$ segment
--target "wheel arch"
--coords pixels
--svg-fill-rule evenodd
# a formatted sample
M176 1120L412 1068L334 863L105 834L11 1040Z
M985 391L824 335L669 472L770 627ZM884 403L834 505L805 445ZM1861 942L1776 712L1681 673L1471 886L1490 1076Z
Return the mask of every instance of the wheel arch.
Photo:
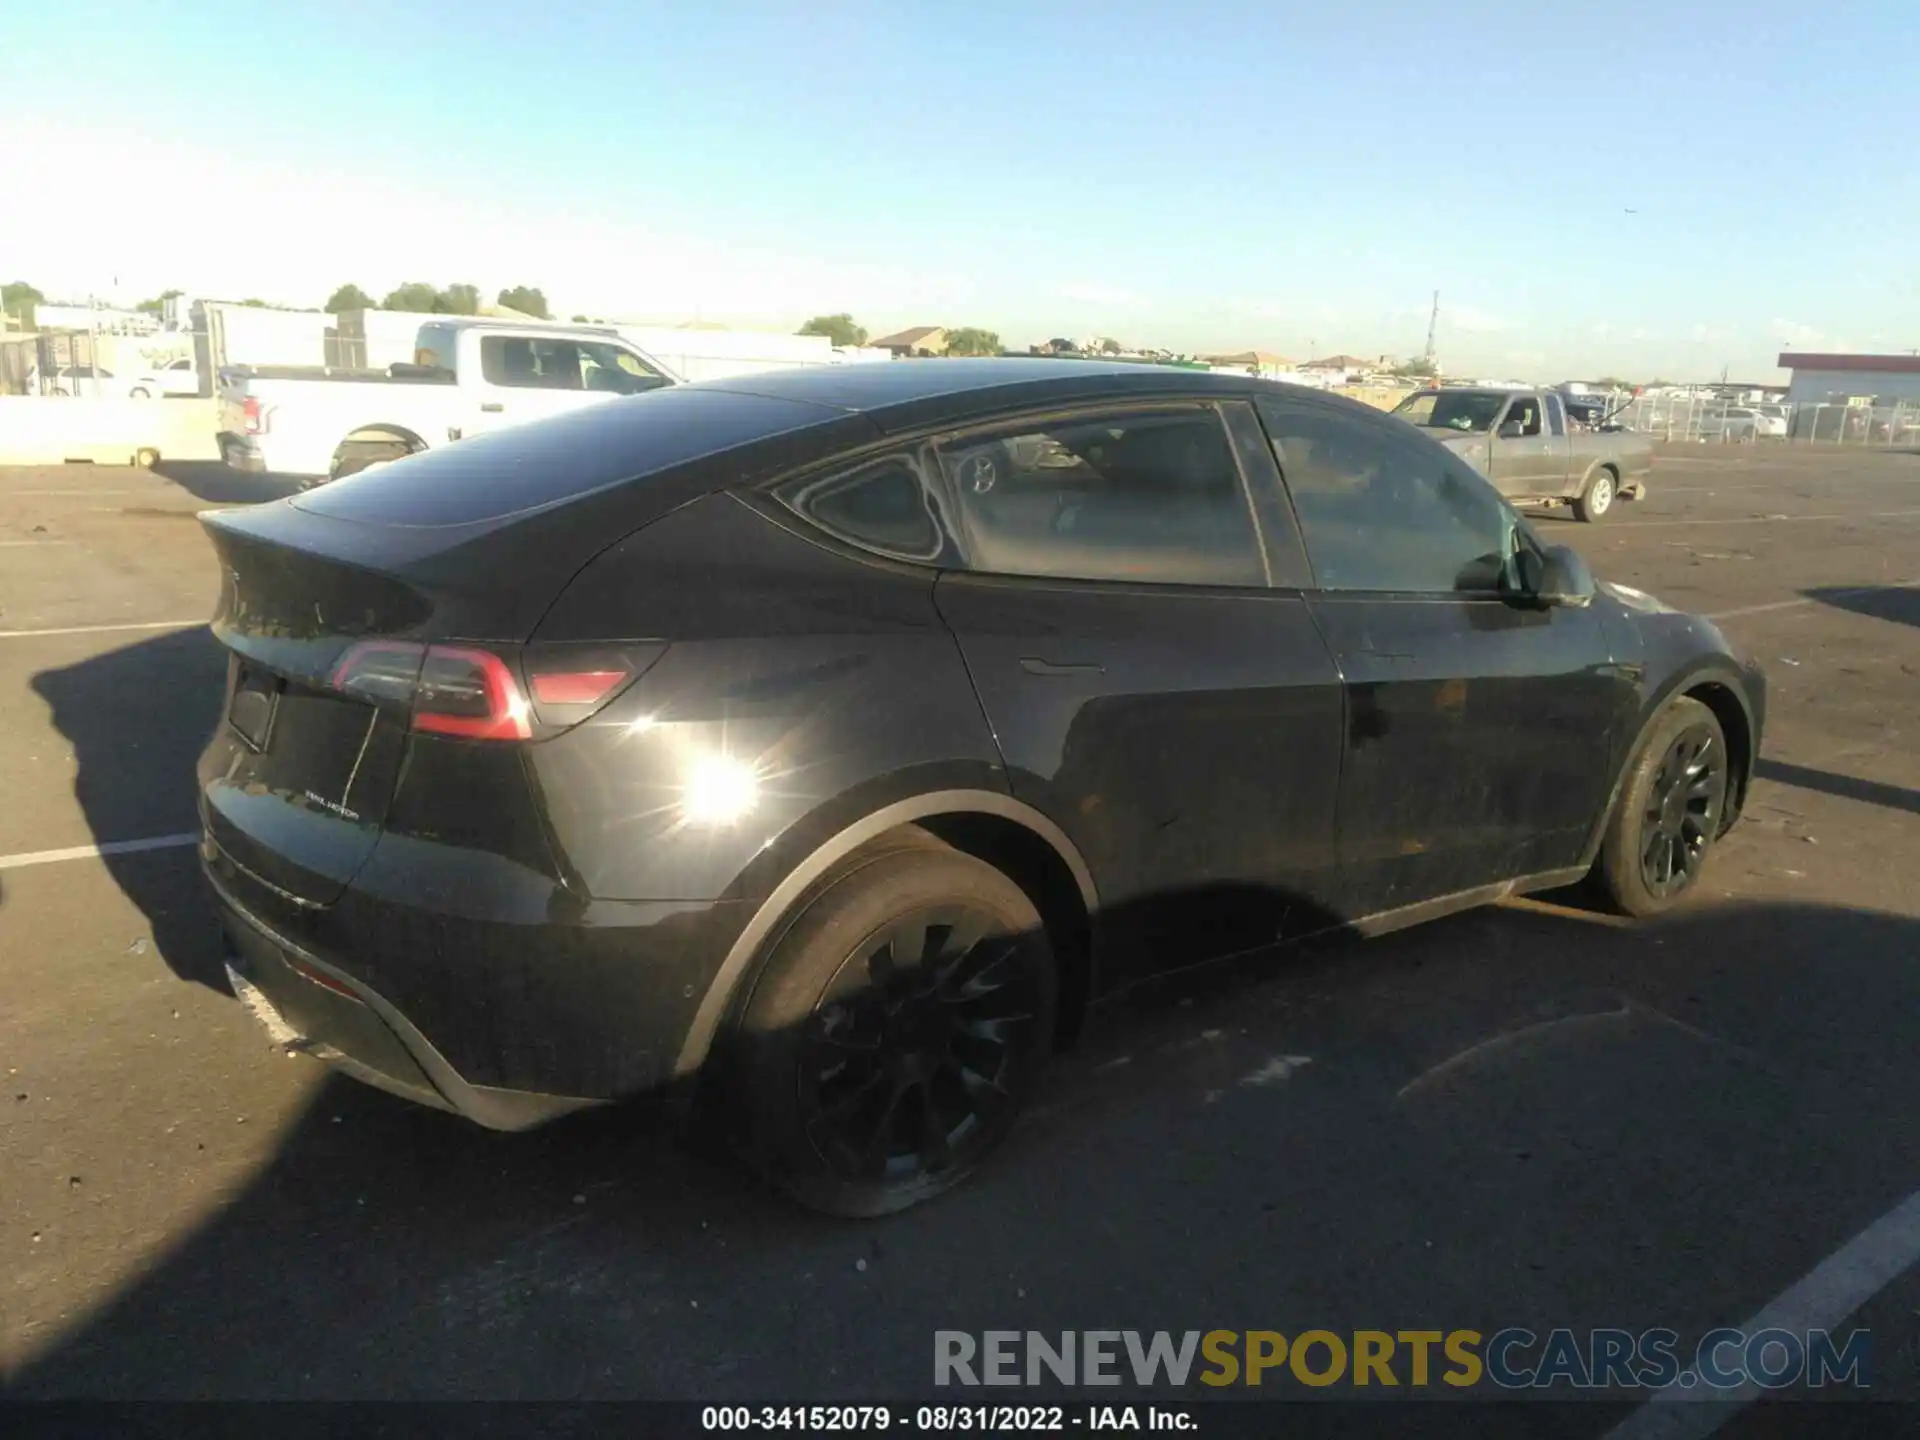
M1756 760L1756 719L1731 663L1708 662L1679 672L1658 689L1642 709L1640 721L1629 743L1618 754L1607 800L1596 819L1580 864L1593 865L1629 772L1648 734L1675 698L1692 698L1708 706L1720 723L1731 753L1730 790L1720 831L1723 835L1741 815L1751 786Z
M1061 1028L1070 1036L1093 992L1091 919L1097 908L1097 892L1083 856L1065 832L1038 810L1006 794L972 788L929 791L879 807L839 830L791 869L756 908L717 969L691 1023L674 1066L675 1079L692 1079L702 1070L727 1024L737 1016L780 936L813 896L816 887L844 862L893 833L917 826L958 850L995 865L1027 891L1042 915L1062 967Z
M430 448L429 442L412 429L394 422L375 422L358 426L345 435L335 446L333 454L336 459L341 448L354 442L395 440L408 444L416 452Z

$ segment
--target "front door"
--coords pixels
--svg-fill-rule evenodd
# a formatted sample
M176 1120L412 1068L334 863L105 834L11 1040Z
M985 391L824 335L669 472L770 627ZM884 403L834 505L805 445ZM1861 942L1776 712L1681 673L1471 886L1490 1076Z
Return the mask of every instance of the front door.
M1309 400L1262 401L1259 408L1279 458L1319 583L1311 606L1341 669L1346 695L1345 741L1338 813L1338 851L1348 879L1343 901L1356 918L1575 863L1607 793L1613 731L1628 712L1632 695L1613 669L1599 617L1587 609L1539 609L1511 592L1512 547L1534 543L1521 521L1468 466L1424 438L1389 431L1385 423Z
M1551 433L1538 396L1524 393L1511 399L1490 433L1488 475L1501 495L1519 499L1557 495L1564 485L1567 442L1564 432L1557 438Z
M477 408L465 427L468 434L479 434L572 411L594 403L670 383L629 348L611 341L537 332L482 332L478 336L481 383L473 389Z
M969 568L940 578L935 601L956 636L999 745L1013 793L1054 820L1082 851L1102 899L1097 924L1103 985L1322 928L1330 917L1341 707L1338 674L1301 593L1270 584L1268 552L1219 409L1193 403L1080 411L948 438L936 447Z

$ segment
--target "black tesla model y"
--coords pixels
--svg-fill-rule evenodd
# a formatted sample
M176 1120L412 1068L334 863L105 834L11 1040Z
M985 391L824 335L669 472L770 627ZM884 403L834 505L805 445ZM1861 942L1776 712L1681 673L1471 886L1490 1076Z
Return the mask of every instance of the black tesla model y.
M1364 933L1584 877L1625 913L1648 915L1684 897L1743 804L1760 740L1765 687L1708 622L1592 577L1576 553L1547 543L1463 462L1403 423L1346 401L1258 381L1152 367L1014 359L853 365L675 387L445 447L273 504L205 516L224 570L215 631L230 653L227 710L200 767L203 859L225 918L234 988L271 1028L370 1083L505 1129L636 1094L693 1095L775 1179L809 1204L848 1215L894 1210L952 1185L993 1149L1034 1089L1048 1050L1102 1000L1151 974L1340 927Z

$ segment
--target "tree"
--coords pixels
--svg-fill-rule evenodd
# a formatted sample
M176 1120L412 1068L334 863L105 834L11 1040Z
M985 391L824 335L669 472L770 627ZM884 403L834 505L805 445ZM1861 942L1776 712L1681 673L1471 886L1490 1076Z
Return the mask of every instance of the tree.
M841 312L836 314L815 316L804 324L796 333L805 336L823 336L829 338L835 347L858 347L864 345L868 337L867 329L855 322L849 313Z
M425 282L408 282L391 291L381 303L381 308L387 310L420 313L434 313L438 294L434 286Z
M6 315L14 317L24 329L32 329L34 325L34 306L45 302L45 295L30 283L17 281L0 285L0 308Z
M1631 383L1618 377L1608 376L1594 382L1599 386L1611 390L1630 390L1632 387Z
M1388 373L1395 376L1411 378L1431 378L1437 374L1437 367L1432 361L1422 358L1403 362L1393 367Z
M341 286L332 293L323 308L329 313L337 314L358 310L369 310L377 308L374 300L356 285L349 283Z
M453 284L438 292L435 298L435 312L440 313L468 316L478 315L481 305L481 296L477 286L469 284Z
M178 289L167 289L157 297L138 302L135 308L138 312L156 315L164 314L166 302L185 293Z
M1047 349L1056 355L1075 353L1078 349L1077 343L1069 338L1061 337L1054 337L1047 342Z
M989 356L1001 354L1002 349L1001 341L996 332L976 327L961 327L948 333L945 353L951 356Z
M551 319L547 301L541 289L521 286L500 290L496 304L542 320Z
M239 302L243 307L258 308L273 308L266 300L259 298L247 298Z
M1100 341L1100 352L1107 355L1117 355L1122 353L1122 347L1115 339L1108 337Z

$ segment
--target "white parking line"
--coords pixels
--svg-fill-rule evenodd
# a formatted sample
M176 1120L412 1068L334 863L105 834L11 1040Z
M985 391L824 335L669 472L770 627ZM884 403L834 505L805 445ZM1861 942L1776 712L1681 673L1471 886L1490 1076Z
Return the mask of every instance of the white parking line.
M28 638L103 633L121 631L180 630L201 627L208 623L203 619L147 622L133 622L26 630L0 630L0 639Z
M1804 1336L1808 1330L1833 1329L1920 1260L1920 1193L1915 1193L1880 1218L1767 1305L1740 1328L1749 1336L1778 1327ZM1763 1393L1751 1382L1733 1391L1702 1387L1696 1367L1690 1367L1607 1434L1604 1440L1703 1440Z
M140 839L0 856L0 871L73 860L185 847L197 844L201 837L196 833L178 833Z

